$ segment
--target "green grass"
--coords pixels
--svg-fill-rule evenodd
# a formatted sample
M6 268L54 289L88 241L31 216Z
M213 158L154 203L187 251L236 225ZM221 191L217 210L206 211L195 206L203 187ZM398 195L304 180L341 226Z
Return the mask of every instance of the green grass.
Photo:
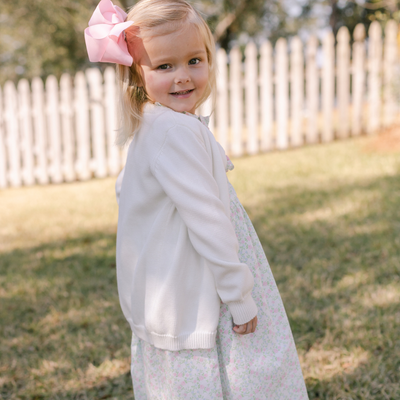
M369 139L354 140L234 160L235 170L228 175L256 228L269 260L290 320L311 399L366 399L400 399L400 153L366 152L365 146ZM117 208L114 198L114 178L81 183L5 190L0 193L0 399L133 399L129 370L129 327L122 317L117 298L114 261Z

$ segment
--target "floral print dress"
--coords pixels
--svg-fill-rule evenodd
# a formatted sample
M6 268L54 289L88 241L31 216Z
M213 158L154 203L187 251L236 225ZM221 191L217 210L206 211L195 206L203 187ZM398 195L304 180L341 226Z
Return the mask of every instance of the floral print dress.
M252 294L258 308L258 324L255 333L240 336L233 331L232 317L226 305L221 303L219 322L215 347L211 349L200 349L173 351L159 349L133 335L131 348L132 354L131 369L135 400L280 400L299 400L308 399L304 381L291 331L281 298L264 252L250 219L240 202L233 187L229 183L231 218L239 243L239 260L248 265L254 277L254 286ZM227 171L234 168L228 157ZM198 118L206 125L208 121L203 118Z

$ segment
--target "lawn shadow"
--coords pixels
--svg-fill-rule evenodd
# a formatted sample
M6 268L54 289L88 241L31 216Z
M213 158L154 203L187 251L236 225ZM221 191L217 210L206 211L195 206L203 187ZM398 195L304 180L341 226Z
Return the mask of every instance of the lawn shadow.
M18 398L41 399L61 399L110 398L119 393L124 399L133 398L129 373L129 358L130 330L120 310L117 293L115 263L115 234L93 232L64 240L58 240L35 247L15 250L0 254L0 262L2 275L0 288L2 306L0 310L1 329L1 369L4 374L0 394L6 399L11 399L17 392Z
M293 185L265 194L263 204L256 204L246 207L253 222L270 263L286 308L307 379L307 385L311 399L400 399L400 342L397 335L400 330L400 225L399 221L400 197L400 174L350 184L346 182L326 185L321 184L321 188L306 188Z

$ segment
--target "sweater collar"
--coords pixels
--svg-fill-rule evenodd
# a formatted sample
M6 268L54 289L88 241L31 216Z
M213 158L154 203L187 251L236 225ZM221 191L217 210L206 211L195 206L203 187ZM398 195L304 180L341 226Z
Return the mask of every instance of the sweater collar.
M211 116L206 116L198 115L187 112L183 111L185 112L181 112L181 113L195 118L208 128L210 117ZM170 107L167 107L158 102L155 102L154 105L162 107L168 108Z

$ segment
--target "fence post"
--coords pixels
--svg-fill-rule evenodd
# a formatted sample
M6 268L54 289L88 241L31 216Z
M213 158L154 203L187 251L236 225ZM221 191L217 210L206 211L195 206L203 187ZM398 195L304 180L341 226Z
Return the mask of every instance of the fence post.
M5 188L7 185L6 164L7 166L6 157L5 145L6 139L4 125L3 99L3 96L1 86L0 89L0 189Z
M88 101L87 84L85 76L83 72L78 72L75 76L75 97L74 101L75 115L75 127L77 146L77 159L75 169L80 179L85 180L91 178L91 173L89 165L90 155L90 138L89 115Z
M42 79L36 76L32 81L32 95L33 111L34 133L34 150L37 162L36 164L35 175L40 184L46 184L49 182L48 169L47 130L45 112L44 87Z
M318 120L319 86L319 75L316 61L316 57L318 42L317 38L315 36L311 36L307 44L306 79L306 96L308 120L307 135L306 134L307 143L316 143L318 140Z
M395 84L394 80L395 76L395 71L397 56L397 23L393 20L389 20L386 25L385 32L384 59L383 77L384 79L384 118L383 120L384 126L390 126L395 120L395 114L397 109L396 105L395 88Z
M106 119L107 129L107 145L108 167L109 174L114 176L119 173L121 166L120 153L118 148L115 144L115 140L118 128L117 113L116 79L115 74L115 69L112 67L107 67L104 73L104 85L105 83L104 99Z
M339 139L348 137L349 131L349 114L350 68L349 69L350 61L350 47L349 43L350 37L347 27L342 26L338 32L337 38L338 42L337 49L337 87L338 109L339 113L338 134Z
M362 115L363 117L363 104L365 89L365 27L362 23L356 25L353 35L354 37L353 51L352 74L352 136L358 136L362 132L363 126Z
M265 41L261 46L260 71L261 117L261 122L262 126L261 131L261 151L266 151L271 150L272 146L273 111L273 74L272 67L273 69L272 56L272 47L270 41Z
M368 62L369 75L368 78L369 100L369 113L368 133L371 134L375 132L380 128L381 122L381 100L380 96L381 84L381 78L382 46L382 42L381 37L382 33L380 25L378 21L373 21L370 26L369 31Z
M89 91L91 122L91 130L92 146L94 158L94 166L93 164L94 172L96 177L105 177L107 174L105 147L104 115L103 100L103 78L99 70L95 68L86 69L86 74L89 86Z
M17 90L18 88L18 115L20 131L20 145L22 160L22 180L25 185L33 185L35 181L34 174L33 140L32 125L32 117L30 95L31 95L28 81L25 79L21 79L18 83Z
M46 108L48 125L49 143L50 144L49 149L50 169L49 170L51 179L53 183L58 183L62 182L61 163L61 148L60 125L59 98L58 83L56 77L50 74L46 81Z
M246 47L245 52L245 77L246 83L245 88L246 110L247 140L247 150L248 154L256 154L259 149L258 120L258 83L257 60L257 48L254 42L250 42Z
M60 83L60 98L61 102L60 107L62 127L62 141L63 147L62 168L64 177L67 182L75 180L74 159L75 147L72 124L73 111L72 106L72 95L71 78L69 74L66 73L61 76Z
M4 98L8 100L5 103L5 116L6 138L6 145L8 154L9 168L8 180L12 186L20 186L21 184L20 150L20 139L18 125L18 120L17 116L18 114L17 93L14 85L11 81L7 81L4 86Z
M233 47L230 53L230 108L230 112L231 120L230 118L231 134L231 151L233 156L241 156L243 153L243 142L242 138L243 124L243 93L242 70L242 55L240 49L237 47Z
M323 57L322 80L322 105L323 115L322 134L321 136L322 142L328 142L332 141L334 137L333 122L334 95L335 81L335 77L334 68L335 64L334 51L334 37L332 32L330 32L325 35L323 42Z
M217 106L217 130L218 134L217 137L219 142L226 152L229 152L230 149L227 148L228 142L228 82L227 61L227 57L226 53L224 49L220 48L217 52L217 63L219 74L217 81L217 89L218 93Z
M285 38L279 38L276 44L276 64L275 68L276 74L276 93L277 127L277 134L276 147L279 149L286 149L288 146L288 65L287 42Z
M303 142L303 113L304 91L304 67L303 48L301 40L299 37L295 36L291 42L291 64L290 68L291 86L291 146L300 146Z

